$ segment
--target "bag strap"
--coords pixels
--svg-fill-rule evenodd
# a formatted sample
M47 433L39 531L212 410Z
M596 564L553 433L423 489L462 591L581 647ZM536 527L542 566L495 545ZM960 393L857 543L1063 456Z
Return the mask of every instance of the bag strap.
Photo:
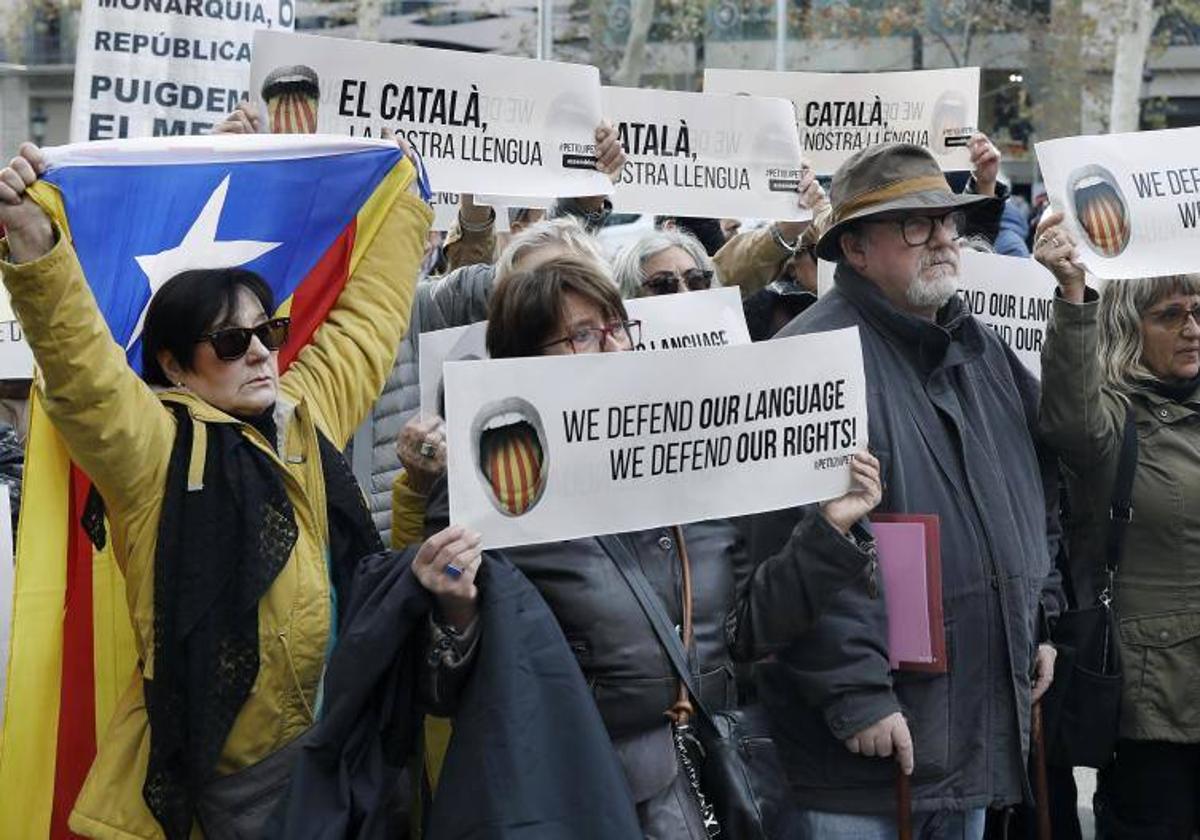
M617 535L597 536L601 545L620 571L650 623L658 639L691 698L692 704L710 724L713 718L701 699L699 689L688 662L688 655L683 642L667 614L663 605L633 555ZM683 534L677 533L677 543ZM682 552L687 549L680 545Z
M1110 602L1115 576L1120 564L1127 528L1133 517L1132 490L1138 457L1138 443L1136 425L1132 403L1127 403L1121 446L1110 506L1110 522L1106 541L1105 568L1108 578L1106 585L1100 596L1102 602Z

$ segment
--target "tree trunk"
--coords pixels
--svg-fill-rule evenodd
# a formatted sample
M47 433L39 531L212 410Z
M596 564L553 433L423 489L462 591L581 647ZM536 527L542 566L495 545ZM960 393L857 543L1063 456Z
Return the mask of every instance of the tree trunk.
M380 27L382 15L382 0L358 0L356 12L357 34L357 39L371 41L378 40L380 36Z
M630 29L628 38L620 64L613 76L613 84L630 87L640 87L641 78L644 70L648 35L654 18L655 0L632 0L630 10Z
M1110 133L1138 131L1140 118L1140 96L1146 59L1153 33L1161 14L1154 0L1124 0L1121 19L1118 25L1113 64L1109 125Z
M1082 39L1084 16L1081 0L1052 0L1048 26L1033 26L1030 36L1030 54L1026 76L1033 103L1033 123L1037 128L1037 140L1077 135L1081 132L1082 96L1085 78Z

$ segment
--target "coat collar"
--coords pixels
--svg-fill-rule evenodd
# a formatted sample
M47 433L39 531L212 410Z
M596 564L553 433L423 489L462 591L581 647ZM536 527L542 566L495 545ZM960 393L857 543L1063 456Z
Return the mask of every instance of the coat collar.
M970 314L960 297L956 294L937 314L935 323L898 310L887 300L877 286L843 262L838 264L835 276L835 286L873 326L894 344L898 346L925 377L939 368L951 367L965 363L981 355L983 351L983 338L979 324Z

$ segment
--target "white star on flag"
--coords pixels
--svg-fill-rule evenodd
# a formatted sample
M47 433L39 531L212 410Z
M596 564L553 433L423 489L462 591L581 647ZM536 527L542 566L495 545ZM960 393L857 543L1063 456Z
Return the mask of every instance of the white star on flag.
M141 334L150 300L168 280L185 270L231 268L246 264L278 247L283 243L246 240L216 241L216 235L231 176L227 174L211 195L179 245L152 255L136 256L135 260L147 277L150 295L140 314L125 350L131 348Z

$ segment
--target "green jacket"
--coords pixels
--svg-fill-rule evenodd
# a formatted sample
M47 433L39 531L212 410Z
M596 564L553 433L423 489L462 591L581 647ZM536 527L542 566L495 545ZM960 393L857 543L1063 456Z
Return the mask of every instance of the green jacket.
M1085 304L1075 305L1056 298L1042 355L1043 375L1040 421L1046 440L1056 448L1068 472L1071 518L1067 532L1081 605L1089 604L1104 585L1104 546L1109 520L1109 508L1127 403L1132 402L1138 433L1139 454L1132 495L1133 512L1114 589L1120 628L1120 650L1125 671L1120 730L1121 738L1200 743L1200 540L1200 389L1182 404L1140 388L1124 396L1103 383L1098 346L1098 301L1090 289Z

